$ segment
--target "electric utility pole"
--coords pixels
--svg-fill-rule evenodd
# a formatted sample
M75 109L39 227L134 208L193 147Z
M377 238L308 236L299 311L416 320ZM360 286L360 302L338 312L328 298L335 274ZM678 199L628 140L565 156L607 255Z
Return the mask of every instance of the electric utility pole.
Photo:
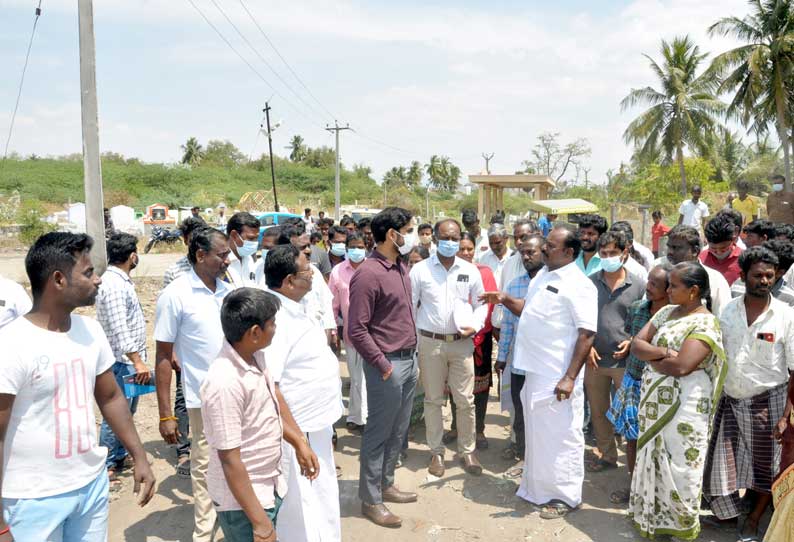
M105 235L103 192L99 145L95 58L95 47L92 0L78 0L80 74L82 130L83 149L86 228L87 232L96 240L90 254L97 274L102 274L107 266Z
M268 143L269 147L269 154L271 173L274 202L274 208L275 212L279 212L279 206L277 198L275 174L274 169L274 161L272 145L272 136L269 115L271 108L267 102L263 111L265 114L266 119Z
M339 132L343 130L350 130L349 124L341 128L336 121L334 127L327 126L326 130L330 132L335 132L335 150L336 160L335 183L335 220L340 221L340 165L339 142Z
M485 161L485 167L487 176L491 174L489 166L490 160L494 157L494 153L493 152L489 154L483 153L482 152L482 157L483 157Z

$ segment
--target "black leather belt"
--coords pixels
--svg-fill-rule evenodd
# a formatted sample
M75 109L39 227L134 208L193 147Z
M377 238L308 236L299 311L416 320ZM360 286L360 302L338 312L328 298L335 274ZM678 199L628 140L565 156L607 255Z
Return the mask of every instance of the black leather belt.
M403 360L412 358L415 352L415 348L410 348L406 349L403 349L388 353L384 354L388 358L395 358Z
M420 335L426 337L446 342L454 342L460 340L464 338L461 334L457 333L451 334L443 334L435 333L423 330L418 330Z

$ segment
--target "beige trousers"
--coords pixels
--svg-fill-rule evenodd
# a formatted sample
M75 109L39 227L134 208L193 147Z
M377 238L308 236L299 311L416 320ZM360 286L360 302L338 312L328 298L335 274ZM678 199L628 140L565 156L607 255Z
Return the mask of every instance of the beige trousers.
M187 408L192 437L190 458L191 462L191 482L194 501L194 521L193 542L211 542L216 519L216 512L208 492L207 483L207 476L210 449L203 428L203 421L200 408Z
M446 342L426 337L420 335L418 345L420 373L420 379L425 392L424 411L428 446L433 454L444 455L445 448L442 442L443 432L443 423L442 408L446 400L445 390L448 385L457 409L458 452L463 453L471 453L475 451L475 416L473 390L474 378L473 343L471 339L464 339L452 342Z
M615 390L619 389L622 383L625 368L599 368L596 372L588 366L585 371L584 383L591 410L591 419L598 449L601 454L603 460L613 464L617 464L617 443L615 435L615 428L605 415L611 406L610 392L614 384Z

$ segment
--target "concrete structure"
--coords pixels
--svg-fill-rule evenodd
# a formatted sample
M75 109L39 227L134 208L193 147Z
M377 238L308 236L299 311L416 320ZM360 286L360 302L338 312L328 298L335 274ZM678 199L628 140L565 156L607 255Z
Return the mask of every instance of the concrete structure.
M555 183L549 176L543 175L516 174L514 175L469 175L469 182L478 185L478 215L482 223L486 223L496 210L504 210L503 193L505 188L516 188L532 191L532 199L547 200L550 191L556 187Z

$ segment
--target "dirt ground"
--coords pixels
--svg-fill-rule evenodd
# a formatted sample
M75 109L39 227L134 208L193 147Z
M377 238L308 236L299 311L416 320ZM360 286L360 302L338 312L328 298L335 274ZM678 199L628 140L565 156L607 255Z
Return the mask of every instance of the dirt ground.
M491 447L479 455L485 469L481 477L466 475L454 460L454 448L447 451L447 473L443 479L429 478L426 468L429 457L424 438L424 428L421 422L411 440L408 461L397 473L397 483L402 489L418 491L420 501L415 504L391 505L392 510L403 518L403 527L397 531L377 527L361 516L357 492L360 437L347 431L342 420L338 425L339 444L335 459L343 470L339 483L344 542L465 542L497 538L502 541L552 541L569 542L592 541L604 542L641 540L626 518L625 511L609 503L608 494L627 480L625 470L587 475L584 486L584 506L563 520L543 521L533 507L515 496L516 482L503 478L503 474L512 464L502 459L499 454L508 444L507 417L498 412L498 399L492 394L486 431ZM175 474L176 451L162 442L158 430L158 416L154 394L142 397L135 420L158 481L157 494L146 508L139 508L133 499L131 473L122 474L123 488L111 497L109 541L152 542L190 541L192 529L192 503L189 479L180 478ZM150 329L153 324L155 300L160 286L160 278L138 278L136 283ZM700 541L732 542L737 539L730 530L717 530L705 527ZM345 400L348 388L346 365L340 362ZM223 540L222 532L217 532L216 541Z

